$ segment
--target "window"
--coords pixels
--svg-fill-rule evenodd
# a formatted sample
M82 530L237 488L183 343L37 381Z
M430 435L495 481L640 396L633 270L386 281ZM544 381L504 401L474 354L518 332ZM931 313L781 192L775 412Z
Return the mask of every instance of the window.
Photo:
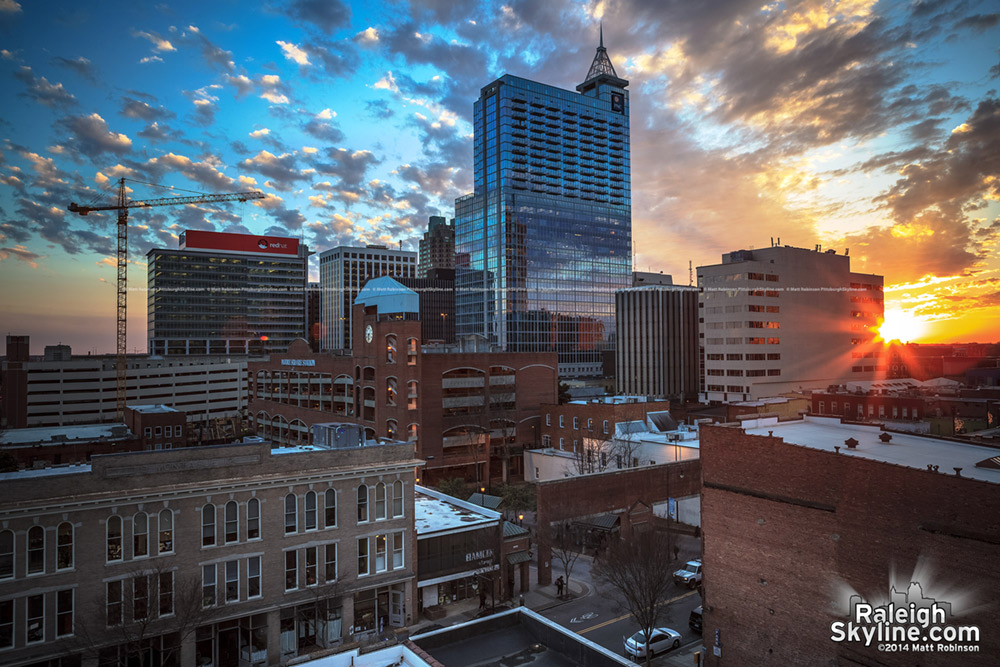
M386 406L395 406L397 403L398 383L396 377L390 377L386 379Z
M547 434L542 436L541 443L543 448L551 448L551 436Z
M362 483L357 490L357 517L358 523L366 522L369 520L368 507L368 487Z
M387 517L386 513L387 509L386 502L386 486L383 482L379 482L375 488L375 497L376 520L383 520Z
M152 427L145 427L144 430L144 437L148 439L152 437Z
M203 607L211 607L215 605L217 601L216 584L216 568L215 564L203 566Z
M561 437L559 439L559 449L561 450L565 450L565 438Z
M238 504L234 501L229 501L226 505L224 511L224 542L229 543L238 541Z
M593 431L593 420L592 418L588 418L586 423L586 427L588 431Z
M285 534L294 533L297 529L297 500L294 494L286 494L284 501L284 530Z
M216 541L216 517L215 506L212 504L206 504L202 510L202 547L215 545Z
M401 480L396 480L392 486L392 518L403 517L403 484Z
M30 644L44 641L44 595L27 596L26 603L26 643Z
M325 500L324 505L324 524L327 528L336 526L337 520L336 497L336 491L331 488L326 490L324 496Z
M559 415L559 427L564 429L565 425L565 416L563 415Z
M68 569L73 567L74 561L74 547L73 545L74 533L73 525L67 522L62 522L57 529L57 570Z
M331 543L326 545L325 546L325 569L324 574L325 578L325 582L334 582L337 578L337 543Z
M418 400L418 383L415 381L411 381L407 383L408 394L407 397L407 408L410 410L416 410L418 407L417 398Z
M164 509L159 514L159 520L158 524L159 532L159 553L169 553L173 551L173 529L172 510L168 509Z
M412 423L407 426L407 442L416 442L418 438L418 424Z
M398 569L404 567L404 543L403 539L404 535L401 531L393 534L393 556L392 569Z
M11 600L0 601L0 649L13 647L13 623L14 613L13 609L14 601Z
M305 531L316 530L318 526L317 509L317 500L316 493L312 491L308 491L305 497Z
M261 556L248 557L248 599L256 598L262 596L261 577Z
M56 596L56 637L62 637L72 635L74 628L74 591L71 589L57 591Z
M579 417L575 416L574 416L572 421L574 430L578 430L579 428Z
M144 557L149 555L148 546L148 514L141 512L135 515L133 519L133 558Z
M386 423L386 436L390 439L396 439L398 434L398 422L393 419L389 419Z
M397 348L397 340L396 336L391 334L386 337L386 363L395 363Z
M386 553L387 547L387 536L383 534L375 536L376 549L375 550L375 572L382 572L386 571L387 567Z
M10 530L0 531L0 579L11 578L14 576L14 533Z
M298 563L297 552L293 550L285 551L285 591L298 589L298 570L297 565Z
M314 546L305 548L305 586L315 586L318 582L318 548Z
M232 560L225 563L225 602L239 602L239 560Z
M551 414L547 413L545 416L545 425L547 426L551 426Z
M29 528L27 535L27 572L29 575L45 572L45 541L44 528L36 525Z
M162 433L162 427L160 426L155 426L154 432L155 436L159 437Z
M133 620L137 621L149 618L149 579L145 574L132 578L133 590L133 599L132 612Z
M357 542L357 548L358 576L367 575L369 574L369 565L368 538L359 538Z
M248 502L246 512L247 516L246 539L251 540L260 538L260 504L259 500L255 498L251 498Z
M161 572L158 577L158 587L157 591L158 597L158 612L160 617L172 615L174 611L173 600L173 592L174 588L173 583L174 573L170 571L168 572Z
M120 625L122 621L122 580L106 582L106 623L108 627Z
M605 434L609 434L609 421L604 419L603 424L603 433Z

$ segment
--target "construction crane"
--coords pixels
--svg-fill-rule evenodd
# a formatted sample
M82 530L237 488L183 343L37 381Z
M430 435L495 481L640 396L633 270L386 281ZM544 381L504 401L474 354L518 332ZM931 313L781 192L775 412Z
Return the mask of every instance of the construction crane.
M110 205L81 205L71 202L68 207L69 211L85 216L92 212L103 211L117 211L117 328L116 351L116 421L124 421L126 398L126 316L127 294L127 222L129 209L146 208L160 206L237 201L244 202L250 200L263 199L267 195L258 191L241 192L224 194L203 194L199 195L138 200L129 200L125 187L126 178L121 178L118 182L117 203Z

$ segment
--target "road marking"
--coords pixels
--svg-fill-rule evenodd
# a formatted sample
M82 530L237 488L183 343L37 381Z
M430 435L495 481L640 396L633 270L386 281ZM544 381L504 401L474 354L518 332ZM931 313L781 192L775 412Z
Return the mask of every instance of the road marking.
M631 614L624 614L624 615L614 618L578 631L578 634L583 634L606 626L631 617ZM664 606L688 597L696 593L696 590L692 590L674 598L660 604Z

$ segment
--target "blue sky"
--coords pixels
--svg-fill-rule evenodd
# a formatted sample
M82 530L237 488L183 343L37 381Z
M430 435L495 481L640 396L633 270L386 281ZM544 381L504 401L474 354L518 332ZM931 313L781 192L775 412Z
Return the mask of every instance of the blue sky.
M1000 263L997 246L1000 175L1000 16L991 2L653 2L442 2L350 3L314 0L267 2L82 3L0 0L0 73L5 101L0 110L0 315L9 332L31 334L34 351L61 340L83 350L109 351L114 344L113 217L76 217L65 210L70 201L89 202L121 176L205 193L259 188L271 196L265 203L157 209L133 214L130 229L130 347L145 346L145 254L151 247L175 245L177 232L189 228L288 235L302 238L314 250L363 242L397 243L414 250L430 214L452 215L454 198L472 189L471 112L480 87L506 72L571 89L587 74L603 19L606 46L619 75L631 80L633 221L636 269L665 271L686 283L688 265L717 263L721 253L771 242L850 249L854 269L885 275L888 309L911 314L925 340L1000 340ZM135 196L170 196L168 191L135 184Z

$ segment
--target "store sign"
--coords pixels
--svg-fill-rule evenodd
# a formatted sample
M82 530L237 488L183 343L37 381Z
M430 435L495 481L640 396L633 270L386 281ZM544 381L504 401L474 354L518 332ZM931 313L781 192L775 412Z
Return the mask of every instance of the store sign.
M613 112L622 113L624 112L624 96L620 93L611 93L611 108Z
M494 553L493 549L485 549L466 554L466 562L481 561L489 559L492 559Z
M311 359L281 359L281 365L288 366L308 366L310 367L315 366L315 360Z

